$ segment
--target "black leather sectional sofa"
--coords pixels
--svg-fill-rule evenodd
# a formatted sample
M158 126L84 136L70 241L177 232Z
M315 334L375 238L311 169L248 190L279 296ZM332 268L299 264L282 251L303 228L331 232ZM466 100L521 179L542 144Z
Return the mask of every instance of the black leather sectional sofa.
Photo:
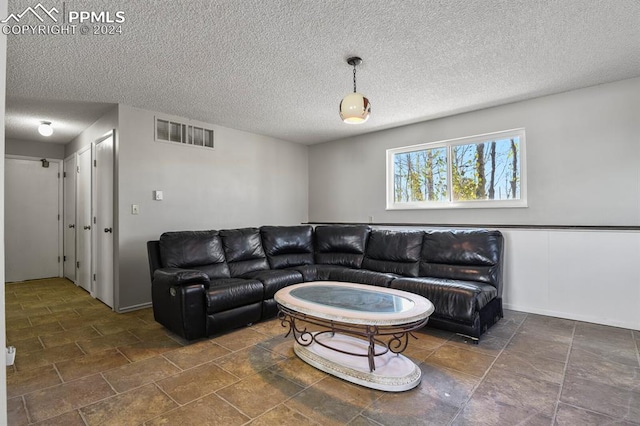
M152 300L155 319L170 330L189 340L208 336L275 316L278 309L273 295L280 289L293 284L311 281L325 280L360 283L394 288L419 294L429 299L436 306L428 324L460 333L476 339L502 316L502 281L503 237L498 230L455 230L395 231L372 229L367 226L262 226L264 227L226 230L170 232L164 233L159 240L147 242L152 283Z

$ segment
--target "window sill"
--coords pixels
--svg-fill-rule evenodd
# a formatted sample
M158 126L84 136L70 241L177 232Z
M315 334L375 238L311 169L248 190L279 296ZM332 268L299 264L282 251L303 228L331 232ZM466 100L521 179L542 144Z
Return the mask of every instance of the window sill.
M526 200L512 201L477 201L455 202L435 202L427 204L423 203L407 203L387 205L386 209L387 211L400 210L418 210L451 209L486 209L515 208L529 208Z

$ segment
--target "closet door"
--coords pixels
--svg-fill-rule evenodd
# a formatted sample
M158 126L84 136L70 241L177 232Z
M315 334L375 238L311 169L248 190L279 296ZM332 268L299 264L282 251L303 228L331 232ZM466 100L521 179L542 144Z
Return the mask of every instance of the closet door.
M77 169L77 176L78 182L77 187L76 242L77 245L76 250L76 283L92 294L93 290L91 277L92 268L92 214L92 144L78 152Z
M113 133L105 138L96 142L95 149L95 208L96 228L95 233L96 239L95 272L96 276L95 285L95 296L110 307L114 305L114 208L113 200L114 182L114 138Z
M76 283L76 177L77 173L76 164L76 155L74 154L64 161L63 176L63 276Z

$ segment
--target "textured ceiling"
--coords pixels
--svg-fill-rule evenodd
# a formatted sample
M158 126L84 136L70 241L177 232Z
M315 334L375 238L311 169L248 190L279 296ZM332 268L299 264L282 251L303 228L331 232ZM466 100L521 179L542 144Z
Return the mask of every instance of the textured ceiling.
M20 98L7 98L6 117L6 138L11 139L32 140L62 144L66 144L108 111L114 104L67 101L26 99ZM50 121L55 132L50 137L43 137L38 133L37 128L41 121Z
M79 102L120 103L307 144L318 143L405 124L640 75L640 1L636 0L466 0L432 1L384 0L271 1L253 0L209 1L91 1L65 1L66 10L124 11L123 35L8 35L7 94L9 99ZM337 108L342 97L352 90L352 70L344 60L355 53L365 60L358 70L358 88L372 103L372 118L362 126L351 126L341 123ZM9 12L18 13L37 1L9 0ZM46 3L62 8L62 1ZM15 113L10 101L7 114Z

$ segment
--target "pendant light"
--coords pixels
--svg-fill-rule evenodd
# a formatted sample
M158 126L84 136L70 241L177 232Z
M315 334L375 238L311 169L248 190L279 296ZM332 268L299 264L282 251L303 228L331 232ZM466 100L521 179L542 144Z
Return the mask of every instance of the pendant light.
M50 122L44 121L42 121L38 128L38 132L43 136L47 137L52 135L53 133L53 127L52 127Z
M340 116L344 123L351 124L360 124L366 122L370 115L371 109L371 105L368 99L356 91L356 66L362 64L362 59L358 57L351 57L347 59L347 63L353 67L353 85L354 91L343 98L340 104Z

